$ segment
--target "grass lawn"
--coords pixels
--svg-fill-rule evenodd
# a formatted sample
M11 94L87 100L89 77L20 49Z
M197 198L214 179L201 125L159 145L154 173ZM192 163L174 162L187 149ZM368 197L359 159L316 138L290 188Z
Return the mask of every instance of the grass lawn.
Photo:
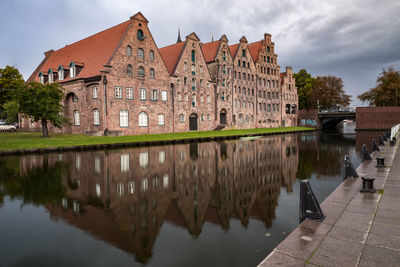
M207 131L191 132L177 133L159 134L137 135L113 137L107 136L90 136L74 134L62 134L50 133L50 138L41 138L42 132L26 133L0 133L0 150L23 149L42 148L66 146L103 144L139 142L148 141L170 140L192 138L199 138L221 136L243 135L252 134L271 133L293 131L314 130L313 128L303 127L284 127L280 128L275 128L241 129L214 131Z

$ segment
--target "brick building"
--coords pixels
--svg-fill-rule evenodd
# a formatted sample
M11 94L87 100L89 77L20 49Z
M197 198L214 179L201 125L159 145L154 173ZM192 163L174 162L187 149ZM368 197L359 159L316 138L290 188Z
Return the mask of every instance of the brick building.
M177 43L159 49L148 27L148 20L139 12L126 21L120 24L55 51L47 51L43 60L28 80L44 83L59 82L65 89L64 114L72 124L64 127L61 131L66 133L80 133L100 135L106 132L117 135L178 132L197 130L211 130L217 127L252 128L288 126L297 125L297 93L290 67L285 74L280 75L271 35L265 34L262 40L249 44L243 35L238 44L228 45L228 38L224 35L217 41L202 44L196 33L190 33L182 42L179 34ZM28 119L23 119L20 126L26 130L38 128L37 124L30 123ZM286 114L286 105L290 105L290 114ZM53 132L60 130L50 127Z

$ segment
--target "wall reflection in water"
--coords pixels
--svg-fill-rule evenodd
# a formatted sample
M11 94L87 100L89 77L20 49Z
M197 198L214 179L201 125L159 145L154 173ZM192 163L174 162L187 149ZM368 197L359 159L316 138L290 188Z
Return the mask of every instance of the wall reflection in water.
M285 187L288 192L292 192L298 166L299 151L297 135L286 135L250 140L242 140L127 149L123 150L69 153L57 155L27 156L19 158L20 176L26 181L30 180L31 185L21 185L37 192L19 188L10 189L13 185L6 185L8 194L23 195L24 200L45 205L53 218L61 219L127 252L134 254L139 262L145 262L152 256L152 248L162 225L165 220L187 229L192 236L197 237L201 234L203 224L207 221L219 225L228 232L230 225L230 219L235 218L239 219L244 227L248 225L250 217L262 220L267 227L271 227L281 186ZM44 181L38 178L47 177ZM7 179L3 180L4 185Z

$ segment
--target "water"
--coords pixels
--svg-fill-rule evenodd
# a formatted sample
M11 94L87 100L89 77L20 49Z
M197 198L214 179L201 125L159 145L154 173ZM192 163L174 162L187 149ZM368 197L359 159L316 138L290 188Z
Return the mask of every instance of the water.
M346 125L342 132L331 131L289 135L278 135L251 140L240 140L90 152L79 152L0 158L0 266L255 266L298 225L299 197L299 179L308 179L319 201L323 201L342 181L342 158L349 153L355 166L360 163L359 155L355 151L355 140L354 127Z

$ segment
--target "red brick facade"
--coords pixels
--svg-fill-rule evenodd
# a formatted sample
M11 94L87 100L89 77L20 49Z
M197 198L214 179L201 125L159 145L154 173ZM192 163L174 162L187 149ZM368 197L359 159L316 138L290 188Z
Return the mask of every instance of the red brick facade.
M385 129L385 130L389 129L395 125L400 123L400 107L356 107L356 130L380 130Z
M118 135L178 132L194 130L211 130L220 125L238 128L293 126L297 120L297 114L285 114L285 107L288 103L297 111L297 93L291 74L291 68L287 68L287 74L279 76L280 67L277 63L277 56L274 52L274 45L269 34L265 34L263 40L249 44L244 36L239 43L228 46L228 38L224 35L217 41L203 44L195 33L188 35L184 41L159 49L149 30L147 19L139 12L128 20L116 26L55 51L51 50L45 53L45 58L27 81L58 82L65 88L64 114L72 123L60 130L51 127L50 131L55 131L101 135L105 132ZM38 128L38 124L31 124L28 119L22 119L21 127L26 130ZM286 100L286 95L292 96Z

